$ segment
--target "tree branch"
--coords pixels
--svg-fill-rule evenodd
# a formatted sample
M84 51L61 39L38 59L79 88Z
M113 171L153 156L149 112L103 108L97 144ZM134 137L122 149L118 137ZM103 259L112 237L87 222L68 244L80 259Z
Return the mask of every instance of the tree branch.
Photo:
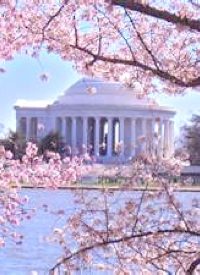
M200 3L198 3L198 0L197 1L193 0L189 0L189 2L197 8L200 8Z
M77 45L69 45L73 48L81 51L91 56L93 59L110 63L117 64L127 65L137 67L147 72L150 72L156 76L157 76L164 80L167 80L181 87L186 88L190 88L200 86L200 76L196 78L187 81L183 81L183 80L176 77L177 76L172 75L166 71L156 69L142 63L136 60L127 60L118 58L110 57L99 55L99 56L88 49L84 47Z
M159 70L158 61L153 54L151 50L150 50L142 37L142 36L139 31L138 31L134 22L132 19L132 18L128 11L125 8L125 13L129 19L137 35L137 36L144 48L151 57L154 64L157 69L158 70Z
M131 46L128 41L128 40L123 33L123 31L118 28L113 22L108 15L96 6L95 5L96 10L100 13L107 19L110 24L116 31L121 37L124 41L126 45L129 50L133 60L135 60L134 54Z
M146 4L139 3L138 1L134 0L112 0L112 4L114 5L123 7L132 10L132 11L136 11L149 16L166 21L173 24L179 24L186 27L190 28L192 30L200 32L200 20L191 19L185 16L186 17L179 16L170 12L166 10L161 10L150 6Z
M199 257L194 261L192 262L190 266L186 272L186 275L192 275L198 265L200 265L200 257Z
M200 232L196 232L196 231L174 228L176 229L167 229L154 231L140 232L136 234L132 234L123 236L115 239L111 239L105 240L101 242L97 242L92 244L88 246L83 247L74 252L73 252L66 257L60 260L54 267L50 269L50 274L54 274L54 271L61 265L73 258L83 253L99 247L103 247L107 245L115 244L123 242L130 241L131 239L147 237L150 237L154 235L176 234L187 234L195 237L200 237Z
M61 5L59 9L54 13L56 14L54 14L51 16L50 16L48 20L44 26L42 30L43 34L44 33L46 29L51 23L61 12L65 6L66 2L65 4Z

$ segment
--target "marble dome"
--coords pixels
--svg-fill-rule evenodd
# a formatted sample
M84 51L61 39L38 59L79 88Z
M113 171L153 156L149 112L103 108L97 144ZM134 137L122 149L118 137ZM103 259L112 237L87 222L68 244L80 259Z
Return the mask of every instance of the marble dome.
M83 78L77 82L64 92L64 94L57 99L53 104L76 105L104 105L127 106L136 106L134 107L141 106L148 107L154 105L159 105L155 101L149 98L138 98L136 90L126 87L121 84L117 82L106 82L102 80L98 79L90 78Z

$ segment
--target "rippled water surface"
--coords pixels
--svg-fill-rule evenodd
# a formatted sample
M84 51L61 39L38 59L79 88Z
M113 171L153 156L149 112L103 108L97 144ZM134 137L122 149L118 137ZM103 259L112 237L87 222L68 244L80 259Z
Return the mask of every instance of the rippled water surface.
M60 248L57 246L49 243L45 241L45 236L50 234L55 226L59 226L56 215L44 211L43 205L45 204L49 205L49 208L54 210L55 212L62 208L69 209L73 209L71 192L56 190L57 191L51 190L52 191L44 190L35 190L32 189L23 191L30 199L28 207L33 208L37 208L36 214L29 220L25 220L17 230L24 235L23 245L16 245L10 242L6 242L6 247L0 250L0 275L25 275L32 274L32 271L39 271L39 274L48 274L48 269L55 263L61 252Z
M72 191L66 190L57 190L53 191L47 190L37 190L29 189L22 192L30 197L29 207L31 208L38 207L36 213L32 219L24 221L17 231L24 233L24 240L22 245L16 245L10 242L6 242L6 247L0 250L0 275L34 275L33 271L37 271L39 275L43 275L48 274L48 269L55 264L57 258L60 256L61 252L60 248L54 244L50 244L45 241L45 236L50 234L55 226L63 225L64 220L59 220L53 213L47 212L46 214L42 205L46 204L55 212L61 209L65 209L69 215L74 212L74 208ZM200 199L200 193L194 193L190 192L182 193L181 192L176 195L189 207L191 200L194 196Z

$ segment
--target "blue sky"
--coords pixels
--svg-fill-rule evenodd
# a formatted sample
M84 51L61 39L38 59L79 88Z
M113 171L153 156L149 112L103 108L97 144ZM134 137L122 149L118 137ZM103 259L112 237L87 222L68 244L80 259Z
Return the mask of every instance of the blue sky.
M69 62L63 61L56 55L42 54L42 57L38 60L33 59L29 56L21 55L16 56L14 60L4 63L0 63L0 67L6 68L6 73L0 75L0 93L1 97L0 104L0 122L5 126L4 133L7 132L8 127L15 130L15 112L13 107L17 99L38 100L56 99L60 94L81 77L72 67L72 66ZM165 105L173 108L178 112L175 119L176 135L179 133L179 127L185 123L190 118L193 113L200 113L200 91L198 92L191 92L184 95L175 97L163 95L156 96L156 100L162 105ZM49 81L43 83L40 79L40 75L45 72L49 75ZM1 126L0 131L3 132Z

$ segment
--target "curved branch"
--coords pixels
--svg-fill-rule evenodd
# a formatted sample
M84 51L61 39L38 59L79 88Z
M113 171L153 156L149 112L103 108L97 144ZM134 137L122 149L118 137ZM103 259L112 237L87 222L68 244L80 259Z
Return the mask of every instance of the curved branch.
M129 43L127 39L123 33L123 31L114 24L108 15L106 15L106 13L96 7L96 10L100 13L108 20L110 24L118 33L124 41L131 54L133 60L135 60L134 54L130 44Z
M136 26L129 13L129 11L128 13L126 9L125 8L125 13L129 19L136 33L138 38L146 51L150 56L151 57L154 64L157 69L159 70L158 61L154 55L153 54L151 50L150 50L142 37L142 36L138 30L137 30Z
M195 0L189 0L189 2L197 8L200 8L200 3L198 3L198 0L195 2Z
M64 4L62 5L61 5L59 9L54 13L56 14L51 15L48 20L45 24L42 30L43 30L43 34L47 28L48 26L49 28L49 26L54 19L61 13L65 6L65 4Z
M50 269L50 274L54 274L53 272L60 266L68 261L73 258L83 253L99 247L99 248L107 245L120 243L123 242L130 241L131 239L147 237L150 237L154 235L176 234L185 234L190 235L196 237L200 237L200 232L196 232L196 231L174 228L176 229L169 229L153 231L141 232L134 234L135 233L125 236L124 236L114 239L103 240L102 242L97 242L92 244L88 246L83 247L70 254L64 258L62 259Z
M90 50L84 47L77 45L71 45L69 46L73 48L81 51L89 55L94 59L97 61L102 61L115 64L129 65L130 66L137 67L147 72L150 72L156 76L160 77L161 79L169 81L181 87L186 88L192 88L200 86L200 76L196 78L192 79L188 81L183 81L182 79L178 78L175 76L170 74L169 72L158 69L144 64L136 60L129 60L111 57L104 56L95 54Z
M192 275L198 265L200 265L200 257L199 257L194 261L192 262L189 268L186 272L186 275Z
M186 17L179 16L170 12L166 10L161 10L150 6L146 4L139 3L138 1L132 0L112 0L112 4L114 5L123 7L129 9L133 11L136 11L149 16L166 21L173 24L179 24L186 27L190 28L192 30L200 32L200 20L191 19L185 16Z

